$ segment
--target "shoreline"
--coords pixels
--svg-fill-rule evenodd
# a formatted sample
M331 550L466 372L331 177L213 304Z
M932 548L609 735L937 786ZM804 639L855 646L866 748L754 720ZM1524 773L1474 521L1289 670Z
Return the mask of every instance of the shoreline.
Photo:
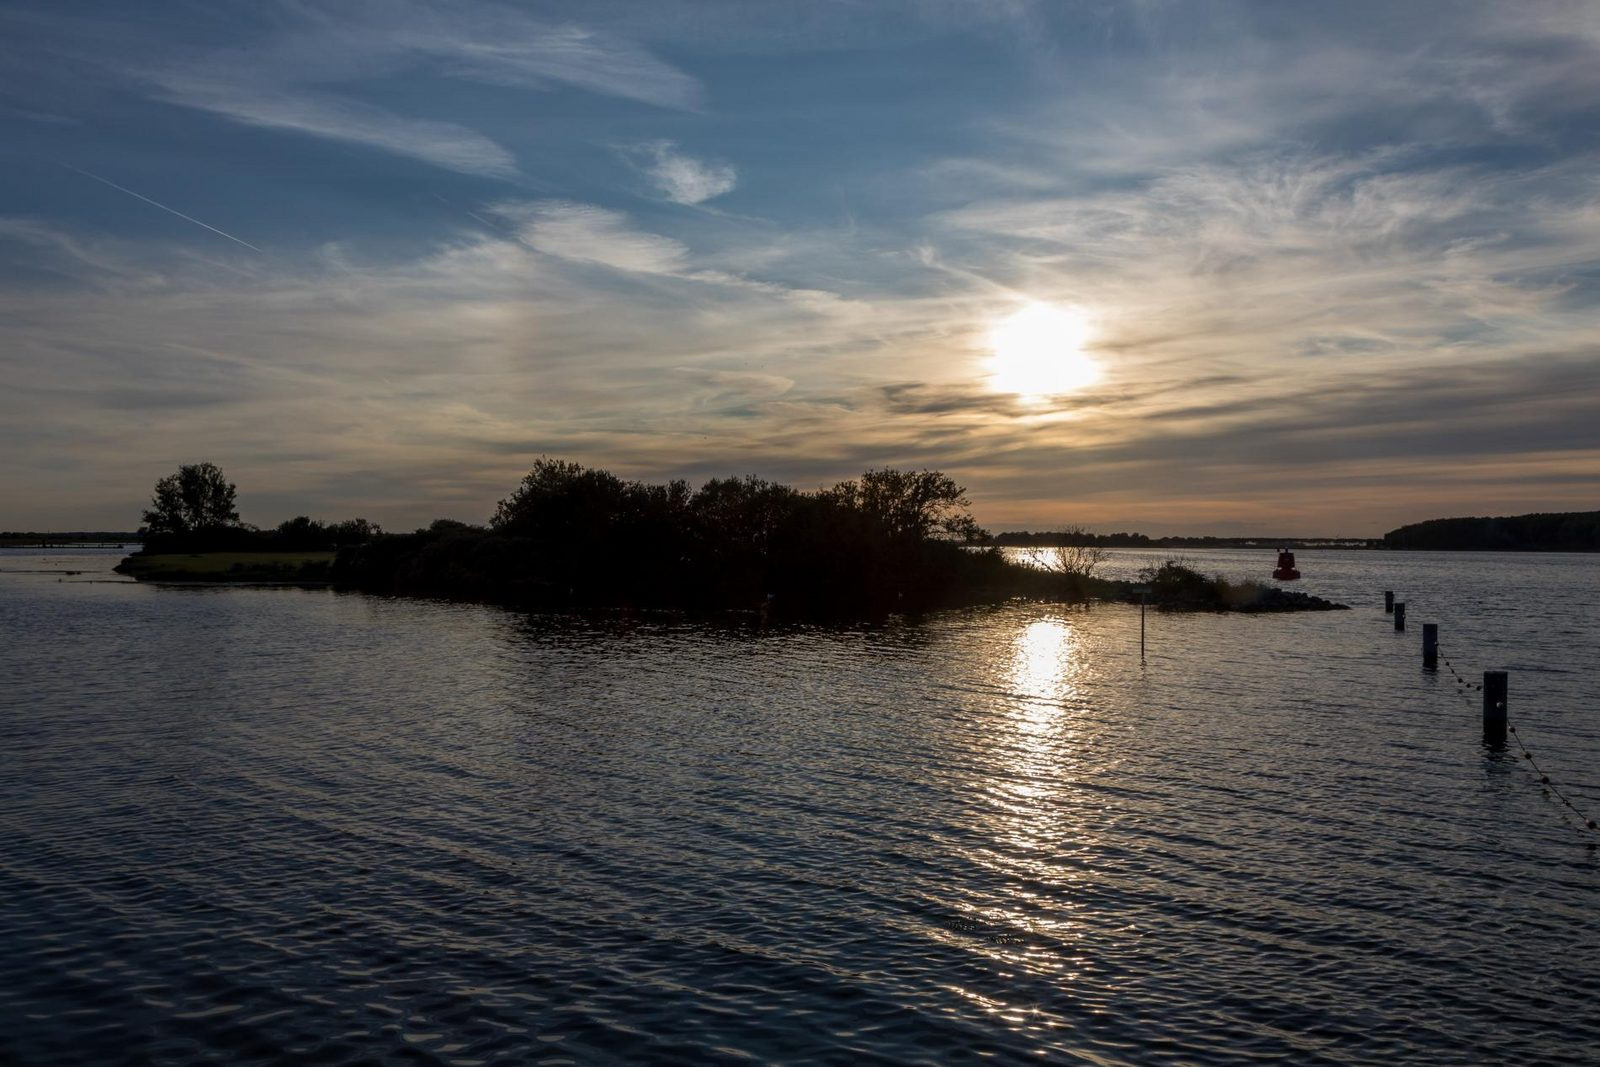
M394 597L496 605L517 610L548 612L672 612L698 616L755 615L763 620L857 622L923 615L934 611L1026 601L1072 605L1098 603L1143 604L1159 612L1265 614L1344 610L1349 606L1293 589L1258 581L1230 582L1219 576L1208 576L1171 560L1154 570L1149 584L1053 572L1001 560L989 580L948 586L933 594L852 610L818 610L814 604L795 610L779 596L741 603L705 596L672 601L613 590L606 594L553 583L456 586L446 582L408 587L399 583L363 582L361 572L344 553L219 553L128 555L113 568L113 572L150 584L192 587L223 586L325 588Z

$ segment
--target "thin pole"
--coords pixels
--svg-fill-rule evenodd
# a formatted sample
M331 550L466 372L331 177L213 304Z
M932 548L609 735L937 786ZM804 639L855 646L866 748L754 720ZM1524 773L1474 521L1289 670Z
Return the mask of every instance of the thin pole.
M1437 671L1438 633L1438 623L1424 623L1423 628L1423 640L1422 644L1423 670L1428 671Z
M1147 594L1141 592L1141 663L1145 663L1146 639L1146 608Z

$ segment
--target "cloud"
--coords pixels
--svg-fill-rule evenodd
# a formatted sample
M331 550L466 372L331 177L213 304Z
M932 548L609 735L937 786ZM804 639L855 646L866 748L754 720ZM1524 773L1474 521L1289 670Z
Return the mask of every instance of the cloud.
M708 285L687 244L639 230L622 214L579 203L539 201L500 207L515 235L462 234L411 260L370 262L353 246L302 266L262 264L248 280L176 258L133 274L120 269L129 249L13 219L0 232L84 277L104 265L102 285L2 295L0 445L13 457L10 498L47 515L76 513L91 496L101 524L137 510L148 484L180 462L212 457L241 485L248 520L268 523L291 513L364 514L401 529L441 514L481 521L538 454L563 455L634 477L697 477L753 472L813 487L883 464L943 467L972 487L981 520L999 525L1136 520L1150 532L1300 516L1308 531L1365 533L1459 507L1485 493L1534 508L1583 494L1600 451L1591 413L1600 402L1600 328L1573 319L1554 348L1530 337L1449 367L1357 353L1365 368L1353 373L1340 356L1257 363L1255 347L1234 353L1236 374L1206 372L1211 337L1162 339L1154 356L1132 343L1138 369L1056 410L1040 411L981 389L964 324L981 315L986 299L879 296L869 317L840 316L798 304L772 283ZM49 479L66 462L93 469L99 482L76 503ZM1417 489L1398 499L1386 487L1409 479Z
M228 48L208 48L150 36L144 27L36 13L24 20L29 30L50 41L50 51L95 69L115 72L167 103L209 112L240 123L364 146L467 174L504 178L518 174L513 152L492 137L463 123L406 114L373 85L386 79L440 78L544 92L566 87L668 109L695 110L703 106L705 93L698 81L624 37L569 22L543 20L515 8L493 4L358 0L342 4L284 2L258 4L228 26ZM190 39L205 40L202 26Z
M728 370L711 370L694 367L679 367L678 373L710 388L697 402L696 406L703 410L742 411L753 414L765 411L765 402L774 400L791 392L796 384L794 379L780 375Z
M413 48L440 58L453 75L510 85L547 89L552 83L563 83L595 93L629 99L664 108L694 111L703 105L704 91L696 80L625 39L572 24L551 24L514 11L485 7L453 8L449 22L431 24L424 35L406 38Z
M645 159L644 170L667 199L680 204L695 205L730 192L737 183L737 172L731 165L703 162L678 151L676 142L661 140L634 146L628 154Z
M828 290L795 287L761 280L738 272L700 266L686 245L676 239L636 228L626 214L589 204L556 200L505 201L488 209L511 224L520 242L544 254L575 263L593 264L630 274L750 293L779 299L797 309L838 319L857 316L862 307Z
M1569 292L1600 233L1584 168L1565 163L1510 172L1382 150L1355 156L1316 156L1294 149L1260 153L1226 164L1199 164L1169 170L1157 177L1072 197L1004 195L945 213L943 242L987 263L987 272L1031 277L1030 289L1090 307L1102 325L1098 341L1124 362L1156 363L1179 358L1217 374L1249 365L1265 368L1293 351L1313 356L1296 374L1331 360L1350 366L1471 358L1513 338L1550 335L1567 327L1551 314Z
M462 173L505 178L518 173L512 153L487 137L455 123L405 118L362 102L259 83L241 83L232 79L172 73L157 76L161 96L171 102L220 114L245 124L291 131L301 134L357 144L416 159Z
M30 258L31 265L90 284L99 285L113 284L127 279L150 278L153 272L76 235L38 219L13 216L0 216L0 250L7 242L22 243L47 254L42 256L34 252Z
M520 240L541 252L573 261L594 263L624 271L648 274L675 275L687 268L687 248L675 240L631 228L623 214L587 204L557 201L503 203L493 208L494 213L515 223Z
M239 255L254 268L248 277L170 254L153 270L154 246L96 242L28 220L4 220L0 239L24 242L29 260L71 272L72 284L0 293L0 371L9 386L0 399L0 445L14 460L6 500L42 517L96 510L133 515L153 478L201 453L221 464L246 492L246 519L277 522L268 502L319 514L358 512L401 528L441 513L481 521L538 454L561 454L647 477L706 459L712 437L732 474L769 450L763 434L769 412L787 404L788 421L830 377L830 359L816 355L842 336L832 311L789 299L788 289L731 275L720 284L702 280L685 245L634 229L621 214L567 201L501 206L516 235L460 234L415 258L374 263L348 243L306 263ZM71 505L47 473L83 459L106 484ZM292 426L295 458L285 458L285 426ZM135 251L141 274L120 269Z

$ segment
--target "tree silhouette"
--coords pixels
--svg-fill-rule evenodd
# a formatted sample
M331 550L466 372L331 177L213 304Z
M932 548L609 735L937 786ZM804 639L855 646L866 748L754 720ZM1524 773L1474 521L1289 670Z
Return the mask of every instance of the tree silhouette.
M681 479L660 485L628 480L568 461L541 457L483 529L452 525L385 537L339 552L337 580L369 591L483 600L540 608L602 607L760 610L792 618L871 617L1045 590L1045 574L1009 564L998 552L970 552L958 542L981 536L962 487L940 471L873 470L831 489L803 492L755 477L713 479L696 491Z
M859 510L879 523L891 537L920 541L936 533L967 539L975 538L979 532L976 524L966 512L969 503L964 488L942 472L928 470L912 471L885 468L869 470L859 479L840 483L823 495L840 505Z
M239 518L235 506L236 486L226 480L220 468L209 462L180 466L178 471L157 481L151 507L143 512L143 520L150 535L181 535L235 525Z
M627 484L607 471L587 468L574 462L540 457L511 496L499 502L489 526L498 532L544 539L591 538L602 536L614 523L627 493Z

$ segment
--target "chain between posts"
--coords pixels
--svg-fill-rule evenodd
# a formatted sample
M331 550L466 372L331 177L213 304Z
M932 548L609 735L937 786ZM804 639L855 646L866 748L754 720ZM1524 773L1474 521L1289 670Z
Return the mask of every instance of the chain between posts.
M1577 807L1566 794L1559 789L1537 763L1533 755L1525 745L1516 727L1507 723L1507 730L1515 742L1523 758L1538 777L1543 790L1554 797L1577 817L1581 824L1580 833L1583 829L1600 834L1600 824ZM1442 646L1436 644L1435 647L1439 658L1450 671L1459 694L1471 705L1470 692L1482 692L1483 684L1475 684L1464 678L1444 652Z
M1600 826L1595 819L1590 818L1573 804L1571 800L1558 788L1538 765L1532 753L1526 748L1516 728L1508 725L1508 730L1528 764L1539 777L1541 785L1547 792L1555 797L1578 818L1589 831L1600 833Z
M1456 684L1462 688L1462 695L1465 696L1465 691L1482 691L1482 685L1469 682L1459 672L1444 653L1442 645L1435 644L1435 648L1439 657L1446 665L1454 677Z

